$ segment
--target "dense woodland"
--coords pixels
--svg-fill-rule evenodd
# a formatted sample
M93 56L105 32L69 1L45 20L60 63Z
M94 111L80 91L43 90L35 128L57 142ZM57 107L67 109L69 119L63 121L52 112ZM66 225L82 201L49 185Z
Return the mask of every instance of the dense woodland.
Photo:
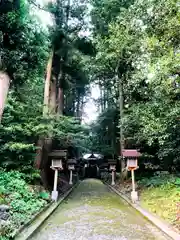
M167 170L173 166L178 170L180 166L179 153L179 135L180 131L179 112L180 108L179 101L179 83L180 77L179 73L180 67L179 63L180 57L179 46L180 48L180 39L179 37L180 25L179 19L180 9L178 1L174 0L146 1L121 1L117 0L107 1L98 1L94 0L92 3L93 8L91 12L92 22L93 39L96 49L96 56L94 59L94 64L91 64L92 78L99 86L101 90L101 97L98 102L100 111L100 115L97 122L93 125L95 140L99 142L100 152L103 148L106 152L119 156L120 148L139 148L144 155L143 161L147 162L151 162L156 164ZM119 146L119 138L121 143Z
M180 37L180 6L178 0L72 0L63 0L51 1L46 5L40 5L34 0L0 1L0 146L0 161L1 173L0 200L5 191L4 187L14 174L6 172L12 170L18 179L22 176L31 183L39 175L35 169L35 163L40 156L36 154L42 146L42 139L47 138L56 140L56 147L63 149L73 148L78 150L78 155L90 151L99 152L107 156L118 158L123 148L137 148L143 153L141 163L151 163L160 169L176 172L180 171ZM96 102L99 113L98 120L87 126L82 123L85 103L90 96L90 88L93 84L98 85L101 93L99 98ZM46 13L51 16L51 23L46 26L38 15L42 12ZM13 232L6 229L5 235ZM41 201L35 211L43 205ZM87 38L86 31L90 33ZM16 218L22 218L21 214Z
M15 1L14 5L2 1L0 21L1 27L1 75L4 82L4 89L8 89L8 101L5 107L1 127L1 165L27 164L34 160L34 152L36 144L41 137L54 137L60 139L62 146L68 144L83 147L88 141L98 148L92 150L111 155L119 156L121 148L139 148L144 154L146 161L153 161L167 169L170 165L178 168L179 164L179 60L179 8L178 1L138 1L114 1L90 1L88 6L86 1L62 1L54 3L49 2L48 6L40 6L34 2L20 1ZM101 94L97 103L99 111L99 118L91 127L93 133L89 139L85 139L88 132L86 126L80 125L86 100L89 93L90 84L98 84ZM45 27L37 14L43 11L51 15L52 21L50 26ZM91 32L89 37L82 36L87 30ZM2 101L6 97L2 94ZM3 108L1 106L1 116Z
M97 104L99 111L99 118L91 127L93 133L89 139L93 146L99 146L93 150L106 154L118 156L121 148L139 148L148 161L154 161L167 169L173 165L178 168L179 164L179 79L179 6L177 1L139 1L114 1L90 1L89 8L86 1L63 1L52 3L42 7L34 2L21 1L17 4L1 3L1 71L2 79L7 78L8 100L3 115L1 127L1 164L21 164L33 161L33 155L37 141L42 137L54 137L62 140L63 144L72 144L82 147L88 139L84 139L87 135L86 129L81 124L84 104L89 93L90 84L98 84L101 94ZM43 11L51 14L52 25L45 27L34 12ZM88 28L90 32L90 37L84 37L83 34ZM82 133L81 138L78 131Z
M93 54L93 49L90 42L84 38L78 36L79 31L83 28L84 5L80 6L77 3L70 6L66 1L48 5L44 10L52 15L53 26L45 28L33 11L37 8L35 4L22 1L21 6L13 11L8 11L1 15L1 74L3 83L5 77L10 80L8 99L3 116L1 128L1 165L6 166L15 165L20 166L34 163L34 155L39 139L46 137L54 138L60 140L62 148L70 145L82 147L82 141L85 136L82 132L86 131L85 127L81 126L82 111L85 100L85 96L88 92L88 85L89 81L86 71L85 63L87 56ZM67 24L73 20L76 25Z

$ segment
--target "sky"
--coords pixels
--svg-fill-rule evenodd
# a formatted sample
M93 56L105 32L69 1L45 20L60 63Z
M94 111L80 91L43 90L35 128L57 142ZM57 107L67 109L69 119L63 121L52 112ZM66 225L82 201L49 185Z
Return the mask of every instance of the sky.
M41 10L36 7L34 7L33 11L34 9L36 13L42 22L44 26L51 25L52 23L52 19L49 13L46 11ZM35 1L43 7L43 5L47 4L49 1L50 0L36 0L38 1Z
M94 100L96 100L98 99L100 95L100 91L98 85L91 85L90 88L90 96L89 96L84 108L83 121L83 123L88 124L89 124L93 121L98 117L98 110ZM41 10L37 9L37 14L40 19L42 22L44 26L50 25L52 24L52 20L50 15L48 12ZM42 6L48 2L50 1L48 0L38 0L37 2ZM83 33L81 31L81 35L86 35L91 34L87 31Z
M85 105L84 110L83 122L88 124L97 119L98 115L98 111L97 107L95 103L95 99L96 100L98 99L100 95L100 91L98 85L92 85L90 86L91 90L90 88L91 94L90 92L90 97Z

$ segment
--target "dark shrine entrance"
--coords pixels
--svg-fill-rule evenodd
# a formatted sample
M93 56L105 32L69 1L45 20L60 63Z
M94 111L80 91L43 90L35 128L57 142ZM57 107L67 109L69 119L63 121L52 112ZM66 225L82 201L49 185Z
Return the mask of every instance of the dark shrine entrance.
M87 178L99 178L100 176L99 171L99 167L101 160L103 157L102 155L98 154L86 154L83 156L84 168L84 177Z
M54 185L55 171L52 167L52 163L57 160L62 161L62 169L58 171L58 176L57 185L58 189L61 185L67 185L71 183L71 182L75 182L79 179L90 178L96 178L100 179L102 170L108 171L108 163L105 164L105 159L103 155L94 153L86 154L81 157L79 156L79 152L72 148L67 148L64 150L59 150L63 148L60 146L53 140L49 138L45 138L42 142L42 146L41 151L38 156L39 156L38 160L36 163L37 167L41 170L41 177L43 185L48 189L52 189ZM62 155L66 151L66 156ZM73 165L72 163L73 160Z

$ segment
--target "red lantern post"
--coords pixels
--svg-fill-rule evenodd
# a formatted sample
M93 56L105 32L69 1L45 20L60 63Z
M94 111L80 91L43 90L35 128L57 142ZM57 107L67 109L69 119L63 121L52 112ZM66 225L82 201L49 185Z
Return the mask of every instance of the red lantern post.
M131 170L132 182L132 187L131 198L133 202L136 202L138 200L138 196L136 191L135 190L135 179L134 170L138 169L138 160L137 162L138 157L142 156L141 155L137 150L131 149L124 149L122 152L123 157L127 158L127 167L130 172Z

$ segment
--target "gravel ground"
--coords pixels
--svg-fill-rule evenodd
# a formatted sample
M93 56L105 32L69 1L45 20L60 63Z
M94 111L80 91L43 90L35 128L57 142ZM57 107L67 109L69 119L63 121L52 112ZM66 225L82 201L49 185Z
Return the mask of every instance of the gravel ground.
M101 181L93 179L87 179L81 183L63 204L59 206L57 210L49 218L32 238L31 240L168 240L169 238L164 235L155 227L151 224L138 213L105 186Z

